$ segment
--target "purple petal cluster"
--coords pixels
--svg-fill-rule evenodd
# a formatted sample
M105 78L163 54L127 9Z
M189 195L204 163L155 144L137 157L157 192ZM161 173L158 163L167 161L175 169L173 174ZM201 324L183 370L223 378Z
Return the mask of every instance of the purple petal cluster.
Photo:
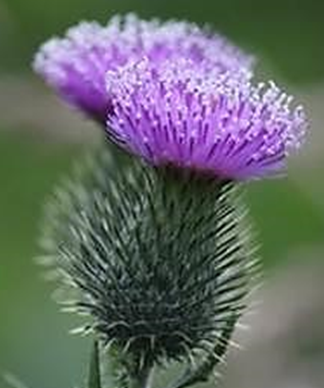
M66 100L106 127L111 138L128 150L156 166L169 165L204 172L221 178L243 180L279 173L284 168L288 153L300 145L307 124L302 107L291 107L291 98L272 83L268 85L253 85L252 80L253 59L235 47L224 38L201 29L194 24L174 21L161 22L155 19L148 21L141 20L132 14L123 17L113 17L105 27L95 22L89 23L84 22L68 30L65 38L55 38L44 44L34 59L34 69Z
M107 73L107 88L113 97L114 114L108 118L108 134L119 144L134 154L138 155L157 167L167 165L204 172L225 179L245 180L278 173L284 168L287 154L299 146L304 134L306 122L302 107L291 108L291 98L272 83L254 86L249 79L233 77L231 72L221 74L217 71L203 72L198 64L189 59L170 60L157 67L148 58Z
M144 21L131 14L124 17L113 17L105 27L95 22L84 22L68 30L65 38L54 38L43 45L37 54L34 61L34 69L67 101L101 123L105 122L107 115L111 110L111 91L105 87L105 79L107 71L117 69L131 61L140 60L145 57L152 61L156 66L174 58L187 58L200 65L200 71L208 72L213 69L222 72L231 71L240 77L248 75L253 63L253 59L243 53L222 37L200 29L196 25L185 22L169 21L162 23L157 20Z

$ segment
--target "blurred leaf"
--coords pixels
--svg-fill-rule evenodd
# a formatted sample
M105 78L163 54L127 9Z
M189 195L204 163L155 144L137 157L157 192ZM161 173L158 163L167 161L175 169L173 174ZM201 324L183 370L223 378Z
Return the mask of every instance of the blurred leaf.
M268 180L254 183L249 185L247 198L250 203L252 211L252 215L256 224L256 231L259 236L259 240L261 244L261 253L267 265L275 265L283 264L282 261L287 255L290 249L296 250L304 245L319 244L323 242L324 216L300 188L288 179Z

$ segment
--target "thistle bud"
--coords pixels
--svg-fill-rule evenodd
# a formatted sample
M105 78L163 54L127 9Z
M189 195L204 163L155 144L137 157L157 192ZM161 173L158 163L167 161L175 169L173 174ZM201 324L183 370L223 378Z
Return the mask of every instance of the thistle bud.
M191 359L199 354L217 359L223 355L214 353L223 343L223 336L239 317L245 306L245 296L250 290L256 267L251 250L246 212L240 203L239 189L231 182L187 171L167 167L158 170L133 160L117 173L111 172L111 157L103 150L95 155L91 164L81 177L73 180L58 194L53 206L44 247L49 260L63 272L64 280L77 290L73 306L76 311L90 315L89 324L84 328L96 332L104 346L113 345L120 353L130 358L137 367L175 360L179 361Z

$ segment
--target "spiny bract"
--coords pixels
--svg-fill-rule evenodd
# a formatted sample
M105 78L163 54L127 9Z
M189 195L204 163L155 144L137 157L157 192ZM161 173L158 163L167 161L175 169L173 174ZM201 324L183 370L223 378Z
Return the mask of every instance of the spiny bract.
M64 279L78 290L76 299L73 305L77 311L89 314L92 319L89 325L108 345L114 343L119 349L140 359L156 362L173 359L179 360L194 355L196 351L212 352L215 345L230 322L239 317L245 304L245 296L250 289L250 283L256 267L251 250L247 217L240 204L236 187L231 183L172 169L156 170L133 161L117 173L108 154L100 151L83 177L74 180L58 193L48 216L50 221L44 244L47 259L64 273Z

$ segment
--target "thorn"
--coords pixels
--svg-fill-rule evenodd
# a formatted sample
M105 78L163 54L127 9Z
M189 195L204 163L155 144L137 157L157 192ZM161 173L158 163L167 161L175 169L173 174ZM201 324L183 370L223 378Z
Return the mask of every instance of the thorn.
M84 334L85 330L85 327L83 326L79 326L81 327L77 327L73 329L69 330L69 332L71 335L75 335Z
M144 352L141 352L140 358L139 361L139 370L142 370L144 368L145 362L145 356Z
M157 338L153 335L151 335L150 338L150 344L152 351L154 351L156 339Z
M105 343L105 347L104 345L106 351L109 352L111 348L116 341L116 340L117 339L113 338L111 339L107 342Z
M189 350L185 351L187 352L188 361L189 361L190 368L194 368L193 369L197 367L197 364L195 359L191 351Z
M121 352L121 353L126 354L129 349L131 345L136 339L135 337L131 337L126 343Z
M243 346L236 342L237 341L231 340L228 343L228 345L236 349L241 351L243 350Z
M251 329L250 325L246 324L245 324L238 322L236 325L236 327L237 329L245 332L249 332Z

